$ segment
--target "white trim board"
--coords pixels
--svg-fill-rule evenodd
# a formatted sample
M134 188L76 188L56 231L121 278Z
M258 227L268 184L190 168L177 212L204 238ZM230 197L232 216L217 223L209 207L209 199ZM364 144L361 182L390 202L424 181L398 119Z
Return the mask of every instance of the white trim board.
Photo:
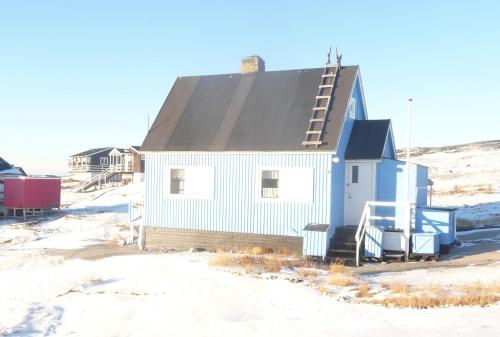
M201 154L222 155L220 154L228 155L226 154L235 155L242 155L246 154L251 155L256 155L254 154L263 155L267 154L270 155L298 155L296 154L305 155L319 155L317 154L326 155L335 155L336 151L329 150L325 150L321 151L319 150L309 151L303 150L305 151L141 151L141 154L181 154L183 155Z

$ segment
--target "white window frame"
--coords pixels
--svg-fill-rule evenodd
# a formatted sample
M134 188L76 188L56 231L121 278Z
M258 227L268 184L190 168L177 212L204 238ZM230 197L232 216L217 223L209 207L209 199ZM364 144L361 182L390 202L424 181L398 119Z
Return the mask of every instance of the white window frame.
M257 202L268 203L284 203L282 202L293 203L310 204L314 203L314 168L310 167L258 167L256 174L256 198ZM278 198L268 198L262 197L262 171L275 170L279 172L278 189ZM293 183L287 177L289 178L295 174L299 174L301 169L303 171L301 175L305 174L308 179L301 188L307 190L306 193L287 193L287 190L293 189L301 184ZM295 169L297 172L292 173Z
M349 101L348 108L348 114L349 118L354 119L356 119L356 99L352 97L351 97Z
M105 166L109 165L109 157L100 157L100 166Z
M168 199L186 199L209 200L215 200L215 168L212 166L166 166L164 173L164 196ZM171 171L174 169L184 169L186 172L184 186L184 193L180 194L174 194L170 193ZM201 173L203 177L199 177ZM192 176L197 175L199 176Z

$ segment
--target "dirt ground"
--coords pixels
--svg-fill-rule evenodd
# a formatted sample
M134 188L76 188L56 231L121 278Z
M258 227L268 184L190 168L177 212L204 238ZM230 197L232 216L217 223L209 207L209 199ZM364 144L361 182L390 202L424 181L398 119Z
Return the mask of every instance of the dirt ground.
M363 275L370 275L379 274L387 272L398 272L430 268L446 268L461 267L473 265L486 265L500 262L500 228L481 231L462 232L457 235L457 239L461 242L460 246L452 248L449 254L441 255L439 261L435 261L376 263L368 263L353 270L358 274ZM80 249L49 249L45 251L46 255L61 256L67 259L74 259L97 260L114 256L153 254L161 254L164 252L148 251L140 251L137 246L124 246L113 243L104 243L85 247Z
M444 268L462 267L472 265L486 265L500 262L500 228L479 231L459 232L456 239L461 242L460 246L453 247L449 254L442 254L438 261L429 261L401 263L369 263L355 269L357 273L367 275L388 272L397 272L431 268Z
M67 259L71 259L98 260L114 256L136 255L153 254L160 254L160 252L149 251L147 250L142 251L135 245L119 245L115 243L104 243L100 244L96 244L77 249L49 249L45 250L45 254L53 256L61 256Z

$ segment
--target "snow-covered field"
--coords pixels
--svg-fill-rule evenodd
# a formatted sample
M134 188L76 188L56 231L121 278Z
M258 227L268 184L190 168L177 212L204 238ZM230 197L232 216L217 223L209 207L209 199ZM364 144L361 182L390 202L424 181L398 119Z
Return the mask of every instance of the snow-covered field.
M500 329L500 305L437 308L421 310L388 308L371 304L356 304L352 289L331 287L328 295L322 295L314 278L297 283L298 271L284 270L280 273L247 274L208 265L214 254L206 253L187 253L140 254L129 256L117 256L96 260L66 259L46 253L55 249L76 249L102 242L122 242L128 235L127 212L128 200L141 198L143 184L133 184L128 186L82 194L74 194L69 187L63 190L63 203L68 205L58 217L33 225L12 224L12 220L0 220L0 336L284 336L385 336L405 333L414 336L497 336ZM444 268L369 275L362 276L362 281L375 283L390 280L417 284L428 279L434 282L459 285L475 281L490 282L500 279L500 266L498 262L485 266L470 266L463 268ZM318 270L320 277L327 272Z
M496 141L489 141L453 146L426 148L413 148L411 152L412 161L429 167L429 177L434 181L432 205L451 206L459 207L457 214L457 224L459 228L485 227L500 224L500 140ZM405 150L399 150L398 155L401 159L405 159Z

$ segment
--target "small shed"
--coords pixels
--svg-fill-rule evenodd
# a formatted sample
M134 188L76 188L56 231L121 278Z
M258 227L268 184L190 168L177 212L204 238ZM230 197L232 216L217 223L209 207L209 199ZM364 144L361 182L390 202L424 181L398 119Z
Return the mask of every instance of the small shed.
M43 212L60 208L61 192L61 179L50 177L22 177L4 177L5 201L4 199L5 215L6 217L11 210L12 215L17 215L18 210L22 212L25 217L28 211L32 214L36 212Z

